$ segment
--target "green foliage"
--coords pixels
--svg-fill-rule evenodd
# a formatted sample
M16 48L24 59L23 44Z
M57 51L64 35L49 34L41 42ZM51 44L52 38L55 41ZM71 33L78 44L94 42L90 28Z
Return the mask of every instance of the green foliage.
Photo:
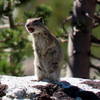
M3 74L12 75L16 75L17 76L22 75L22 73L20 65L18 64L15 66L11 66L5 59L1 59L3 60L0 60L0 74L5 75Z
M52 12L52 8L46 5L41 5L37 7L36 8L34 14L34 16L38 17L42 17L44 19L45 25L47 22L47 18L51 16Z
M36 17L42 17L44 21L45 25L47 22L48 17L50 17L52 13L52 8L46 5L42 4L42 5L37 6L32 14L32 11L27 12L27 11L23 14L25 14L25 19Z
M22 48L25 46L25 41L26 41L24 36L23 38L23 36L22 32L23 34L22 30L21 30L17 28L16 30L14 29L7 29L2 31L1 34L1 39L5 40L6 43L7 41L7 45L5 42L4 45L5 47L9 47L13 49ZM18 37L19 37L19 38L18 39Z
M27 45L25 45L29 42L28 41L22 29L18 28L16 30L10 29L8 29L1 31L0 40L4 40L5 41L1 43L1 47L3 48L2 51L4 55L1 55L0 55L2 59L2 56L3 56L6 54L6 56L10 56L10 59L9 57L4 58L4 56L3 59L2 61L0 61L0 64L3 64L1 65L0 66L1 68L0 73L4 72L2 73L14 75L19 75L21 72L21 64L20 64L23 59L29 54L27 53L26 55L25 51L26 52ZM9 58L10 60L10 62L6 62L6 60ZM5 68L5 72L4 70Z
M28 41L27 34L26 36L25 32L23 28L16 28L14 29L10 28L8 29L0 30L0 40L4 42L2 42L0 43L2 54L0 54L0 59L1 57L0 65L1 63L0 68L1 68L0 73L5 74L16 75L20 75L20 71L22 73L20 69L21 68L21 64L20 64L22 60L26 58L26 57L31 55L32 51L30 43ZM27 13L25 13L26 15L25 14L26 19L31 17L35 16L33 17L43 17L46 22L47 17L49 17L52 11L51 10L48 6L42 5L40 6L38 6L35 10L33 16L31 12ZM16 5L17 4L18 4L19 0L5 0L7 2L2 2L2 4L5 4L1 6L5 9L2 9L2 11L3 15L8 16L10 15L8 14L13 14L13 10ZM20 0L20 3L24 3L22 2L24 1ZM4 57L5 54L8 57ZM9 61L6 60L9 58ZM17 3L15 3L15 1L17 1ZM5 7L3 6L6 5ZM13 20L14 22L14 19Z
M0 0L0 18L2 16L3 12L3 4L4 6L3 1L4 0Z
M15 6L18 7L23 5L32 0L15 0Z
M24 13L24 19L27 20L29 18L33 18L34 16L32 11L27 12L26 10Z
M11 12L15 9L14 8L24 4L30 1L31 0L0 0L0 14L1 12L0 17L3 15L7 16L11 13L13 13Z

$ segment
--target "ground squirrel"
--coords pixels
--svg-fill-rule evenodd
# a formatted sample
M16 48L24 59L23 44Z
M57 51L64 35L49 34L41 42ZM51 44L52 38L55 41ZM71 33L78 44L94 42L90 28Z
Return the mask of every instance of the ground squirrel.
M43 24L42 19L43 18L30 18L32 19L28 19L25 25L26 29L30 34L32 37L33 46L34 54L34 60L35 74L37 78L37 80L42 80L47 79L53 81L51 80L55 81L58 81L60 76L61 65L62 53L61 47L59 42L56 38L56 37L51 34L46 26Z

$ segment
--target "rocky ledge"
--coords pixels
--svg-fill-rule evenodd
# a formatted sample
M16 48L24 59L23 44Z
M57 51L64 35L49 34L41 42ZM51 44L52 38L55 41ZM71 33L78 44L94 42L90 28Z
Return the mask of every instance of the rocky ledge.
M45 81L36 81L34 76L15 77L13 76L2 76L1 74L0 79L0 100L100 100L100 80L93 80L77 78L60 78L62 79L58 82L52 82L52 83Z

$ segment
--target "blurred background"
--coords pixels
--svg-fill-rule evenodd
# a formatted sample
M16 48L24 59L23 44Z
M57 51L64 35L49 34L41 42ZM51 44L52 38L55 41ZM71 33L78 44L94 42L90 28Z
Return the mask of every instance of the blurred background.
M34 73L34 68L33 63L34 57L32 47L31 38L26 30L24 26L25 23L28 18L37 17L43 17L45 23L48 27L50 31L51 32L57 36L58 38L63 36L67 34L66 30L67 31L69 31L71 26L70 27L71 22L69 22L65 25L63 27L63 22L71 13L73 0L0 0L0 74L20 76L29 75L33 75ZM97 57L99 59L93 58L91 58L91 62L98 67L98 70L91 68L91 72L90 74L92 79L100 79L100 45L96 45L94 43L91 47L91 53ZM61 75L62 77L66 75L67 57L67 42L63 42L62 45L64 55L64 59L62 69ZM93 35L100 39L100 27L93 29ZM98 6L97 5L97 10L100 11L100 7Z

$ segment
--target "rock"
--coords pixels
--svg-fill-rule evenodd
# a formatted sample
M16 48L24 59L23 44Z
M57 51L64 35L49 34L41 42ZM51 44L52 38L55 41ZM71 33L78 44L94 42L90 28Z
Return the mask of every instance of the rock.
M5 94L5 90L6 90L8 86L4 84L2 84L4 85L0 84L0 97L7 95Z
M52 83L45 81L36 81L34 76L26 76L22 77L8 76L1 75L0 78L0 100L100 100L100 80L93 80L77 78L60 78L62 79L58 82L52 82Z

